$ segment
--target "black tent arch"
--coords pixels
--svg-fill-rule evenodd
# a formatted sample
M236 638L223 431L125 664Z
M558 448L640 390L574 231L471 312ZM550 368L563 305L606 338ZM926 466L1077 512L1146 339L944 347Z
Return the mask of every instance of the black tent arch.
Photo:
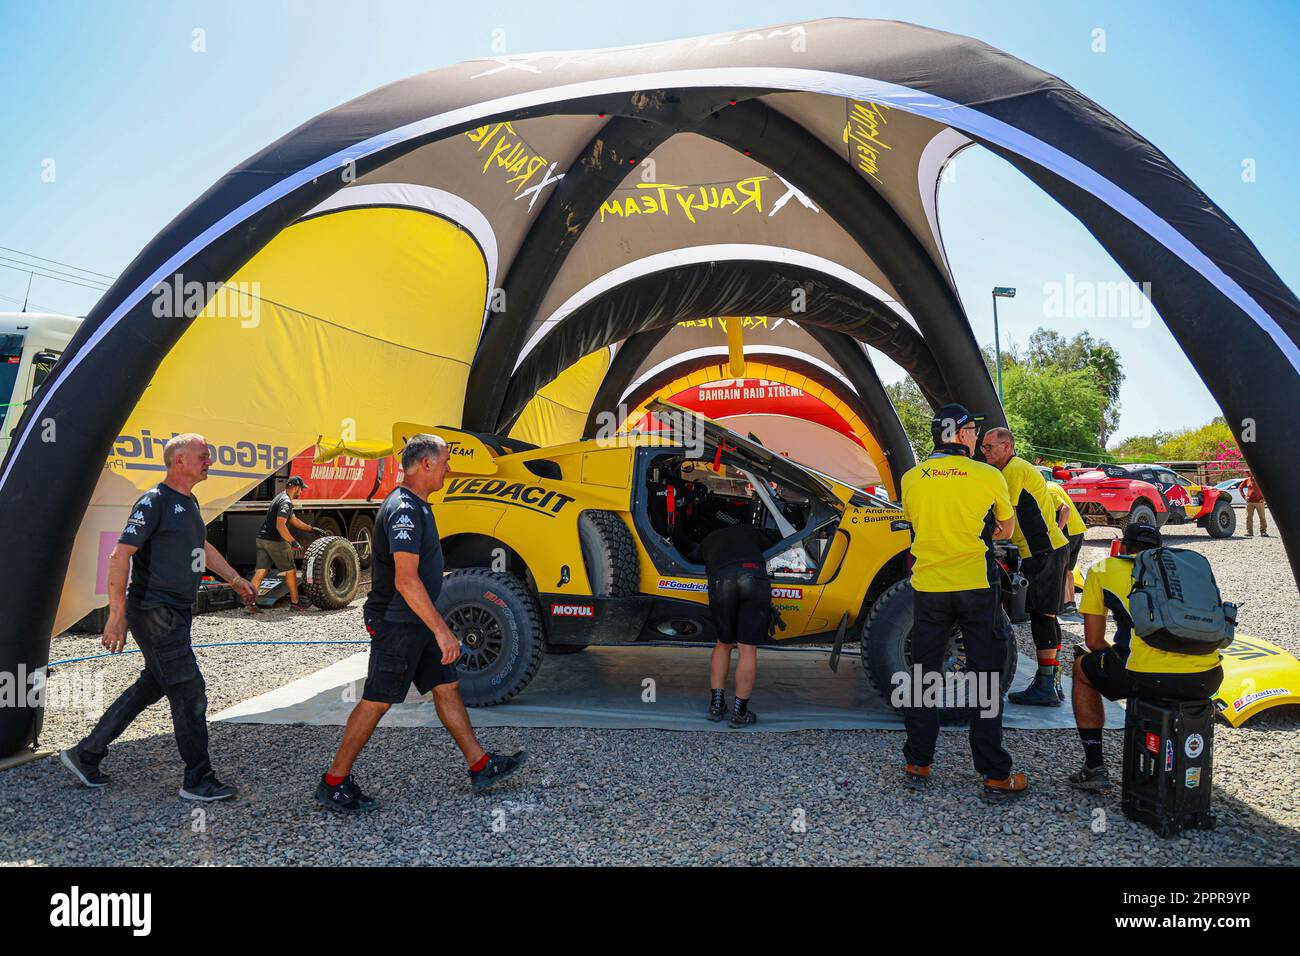
M778 103L793 126L811 131L828 96L867 116L889 114L901 129L911 117L1000 151L1080 220L1133 278L1150 284L1162 318L1220 404L1271 501L1294 570L1300 576L1300 502L1285 495L1297 434L1293 411L1300 403L1300 302L1231 219L1150 143L1062 81L978 41L897 22L824 20L573 56L541 54L470 61L386 86L311 120L231 171L167 226L138 256L92 311L40 395L25 411L0 471L0 520L17 539L39 543L31 549L0 554L0 671L36 670L48 661L49 637L80 519L94 491L100 463L154 373L187 330L188 322L158 318L148 308L151 289L183 271L186 280L222 283L284 229L331 194L412 150L497 121L615 111L638 91L683 90L713 98L724 117L736 89ZM927 294L952 298L947 306L911 310L956 396L980 405L991 391L968 325L950 289L931 284ZM943 252L916 198L919 165L895 171L866 161L856 142L845 146L844 165L883 195L932 258ZM32 741L36 713L20 706L0 712L0 754L11 754ZM757 103L732 114L740 125L759 112ZM57 426L58 442L39 441L47 422Z

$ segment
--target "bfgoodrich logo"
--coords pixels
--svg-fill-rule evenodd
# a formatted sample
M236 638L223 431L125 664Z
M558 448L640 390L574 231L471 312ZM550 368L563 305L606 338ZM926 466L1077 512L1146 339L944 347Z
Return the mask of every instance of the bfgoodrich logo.
M69 893L58 893L51 897L50 925L54 927L74 928L83 927L131 927L134 936L148 936L151 931L151 893L82 893L75 884Z

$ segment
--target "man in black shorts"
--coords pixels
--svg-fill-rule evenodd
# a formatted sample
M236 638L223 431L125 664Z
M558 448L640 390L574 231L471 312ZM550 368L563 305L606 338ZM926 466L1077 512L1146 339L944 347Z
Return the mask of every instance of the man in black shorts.
M378 513L372 549L372 585L362 613L371 641L369 668L362 696L350 715L335 760L316 788L315 798L336 811L351 813L374 810L378 802L364 794L350 775L354 761L391 705L403 702L412 683L421 694L432 691L437 714L465 756L475 794L505 779L525 763L527 753L521 750L510 756L485 752L474 734L460 691L455 663L460 654L459 641L434 606L442 585L444 558L428 496L441 488L450 467L448 446L440 437L425 434L411 437L402 452L403 481L385 500Z
M1059 707L1064 699L1059 662L1061 632L1058 616L1062 608L1062 587L1069 550L1067 538L1056 520L1057 508L1042 474L1030 463L1016 454L1014 437L1009 429L995 426L986 433L981 445L988 463L1001 470L1006 481L1016 520L1012 538L1021 553L1021 568L1029 583L1026 602L1038 665L1033 681L1026 689L1007 694L1008 702L1024 705Z
M263 523L256 536L256 564L252 583L255 593L259 593L262 581L272 568L282 573L289 592L291 610L306 610L299 601L293 551L295 545L292 530L325 534L323 530L306 524L294 515L294 503L306 490L306 483L300 476L293 476L288 479L284 491L275 496L268 507ZM249 609L255 613L257 609L255 602Z
M1186 654L1154 647L1134 633L1128 604L1133 581L1134 554L1162 545L1160 531L1147 524L1131 524L1125 529L1119 555L1105 558L1089 567L1079 608L1084 618L1085 642L1090 653L1075 658L1072 698L1074 713L1085 756L1084 768L1067 778L1071 786L1085 790L1103 790L1112 785L1103 757L1102 740L1104 710L1101 698L1116 701L1138 696L1183 700L1208 700L1218 689L1223 677L1220 654ZM1113 645L1105 641L1107 612L1115 618L1116 630Z
M735 696L729 719L729 727L736 728L756 723L756 714L748 708L756 677L756 648L768 636L772 617L771 590L763 550L772 543L761 529L752 524L745 523L715 530L705 537L699 548L707 572L710 610L718 635L711 659L711 700L707 715L714 722L726 718L725 685L733 651L739 643Z

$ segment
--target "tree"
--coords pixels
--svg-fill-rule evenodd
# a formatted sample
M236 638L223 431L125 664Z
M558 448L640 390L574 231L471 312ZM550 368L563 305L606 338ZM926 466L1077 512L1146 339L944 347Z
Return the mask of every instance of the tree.
M1018 445L1026 455L1040 454L1049 459L1094 460L1102 453L1096 439L1105 416L1106 400L1095 370L1089 367L1066 372L1056 368L1036 368L1023 363L1003 370L1005 409L1009 425L1016 436Z
M1099 448L1104 448L1109 435L1117 429L1120 418L1120 389L1125 377L1118 352L1106 341L1093 338L1088 332L1082 332L1067 340L1062 334L1052 329L1039 328L1031 335L1023 362L1031 368L1043 370L1053 368L1068 372L1091 368L1096 374L1097 386L1105 398L1103 420L1094 441Z
M918 386L909 376L896 383L888 385L884 388L894 406L907 437L918 459L925 457L932 451L931 421L934 413Z

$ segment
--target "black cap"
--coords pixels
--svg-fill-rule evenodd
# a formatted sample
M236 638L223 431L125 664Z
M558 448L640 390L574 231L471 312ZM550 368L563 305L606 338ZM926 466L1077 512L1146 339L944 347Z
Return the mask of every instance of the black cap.
M940 442L946 429L950 427L953 440L955 440L956 434L962 427L971 422L982 422L985 417L972 414L965 406L957 403L949 403L940 408L931 421L932 435L936 442Z
M1160 531L1154 526L1144 523L1130 523L1124 530L1122 538L1124 544L1144 549L1162 547L1162 537Z
M303 478L296 475L289 478L286 484L286 487L300 487L305 489L307 486Z

